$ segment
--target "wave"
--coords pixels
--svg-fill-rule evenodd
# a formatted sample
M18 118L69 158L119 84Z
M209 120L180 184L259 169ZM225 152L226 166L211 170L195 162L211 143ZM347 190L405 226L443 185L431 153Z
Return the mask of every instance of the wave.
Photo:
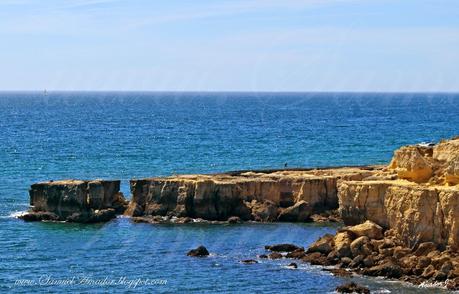
M3 218L19 218L19 217L24 215L28 212L26 211L17 211L13 212L7 216L3 216Z

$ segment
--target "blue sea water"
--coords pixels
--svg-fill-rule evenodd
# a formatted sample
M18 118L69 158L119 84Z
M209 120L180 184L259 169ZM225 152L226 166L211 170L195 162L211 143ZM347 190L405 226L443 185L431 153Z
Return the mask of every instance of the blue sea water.
M459 94L285 93L222 93L52 92L47 94L35 92L1 92L0 97L0 292L28 293L33 292L174 292L323 293L332 292L336 286L350 279L333 276L314 266L302 265L296 270L286 269L287 260L266 261L253 265L240 264L239 260L253 258L264 252L263 245L284 242L291 242L306 246L324 233L336 231L336 227L311 224L176 225L161 225L134 224L124 217L105 224L86 225L54 223L25 223L13 217L14 213L26 210L28 206L28 188L34 182L51 179L78 178L86 179L101 178L122 179L122 191L129 196L128 180L132 178L185 173L205 173L243 169L282 168L286 162L289 167L384 164L390 160L393 150L404 144L435 141L459 134ZM440 293L438 289L422 289L395 282L360 277L354 279L376 291L399 293ZM213 253L210 258L198 259L186 257L186 251L202 243ZM150 279L149 285L135 284L137 279ZM49 285L66 281L72 285Z

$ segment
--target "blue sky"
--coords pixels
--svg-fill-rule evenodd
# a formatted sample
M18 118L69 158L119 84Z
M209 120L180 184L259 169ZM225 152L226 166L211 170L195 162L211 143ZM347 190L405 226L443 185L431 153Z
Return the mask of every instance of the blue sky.
M0 0L0 90L136 90L205 91L459 91L459 0L277 0L169 0L159 1L78 0L71 1L45 0Z

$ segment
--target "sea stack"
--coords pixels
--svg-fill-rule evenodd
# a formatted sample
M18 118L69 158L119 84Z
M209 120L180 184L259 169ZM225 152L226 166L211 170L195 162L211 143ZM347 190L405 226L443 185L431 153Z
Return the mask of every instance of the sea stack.
M84 181L82 180L63 180L61 181L52 181L37 183L32 185L29 191L31 208L27 213L20 217L26 221L40 221L44 220L76 222L88 223L95 222L107 221L124 212L127 206L127 202L120 191L120 180L111 181L103 180Z

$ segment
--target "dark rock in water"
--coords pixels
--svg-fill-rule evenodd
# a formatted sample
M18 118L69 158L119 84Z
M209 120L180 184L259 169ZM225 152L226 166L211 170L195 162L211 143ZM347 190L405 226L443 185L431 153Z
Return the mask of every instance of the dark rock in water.
M241 263L246 264L254 264L258 263L258 261L251 259L247 259L249 260L242 260Z
M277 244L275 245L269 245L265 246L265 249L268 250L276 252L291 252L302 248L292 244Z
M232 224L236 224L241 223L241 221L240 217L234 216L231 217L227 219L228 223Z
M264 254L260 254L262 255L258 255L258 258L263 259L267 259L268 257L268 255Z
M195 249L190 250L187 254L187 256L199 257L208 256L209 254L208 250L204 246L200 246Z
M56 214L49 212L30 212L19 216L19 218L24 220L25 221L30 221L28 222L35 221L57 221L60 219L59 218Z
M112 181L98 180L90 181L68 180L37 183L32 185L29 191L32 208L30 212L20 218L29 221L36 221L47 220L77 222L87 223L100 222L105 222L124 212L127 206L127 202L124 198L123 194L119 192L120 186L120 181Z
M337 287L336 290L339 293L360 293L369 294L370 292L370 290L366 287L355 284L357 283L352 282L350 283L344 284L340 286Z
M283 255L277 252L274 252L270 254L267 256L271 259L279 259L283 258Z
M278 221L287 222L305 222L310 220L310 217L313 211L312 207L308 203L303 200L302 200L293 205L282 210L278 217Z
M400 278L402 275L402 270L400 266L391 261L388 261L384 263L367 269L364 269L362 273L365 275L374 276L384 276L390 278Z
M297 263L291 263L287 266L291 268L297 269L298 267Z

